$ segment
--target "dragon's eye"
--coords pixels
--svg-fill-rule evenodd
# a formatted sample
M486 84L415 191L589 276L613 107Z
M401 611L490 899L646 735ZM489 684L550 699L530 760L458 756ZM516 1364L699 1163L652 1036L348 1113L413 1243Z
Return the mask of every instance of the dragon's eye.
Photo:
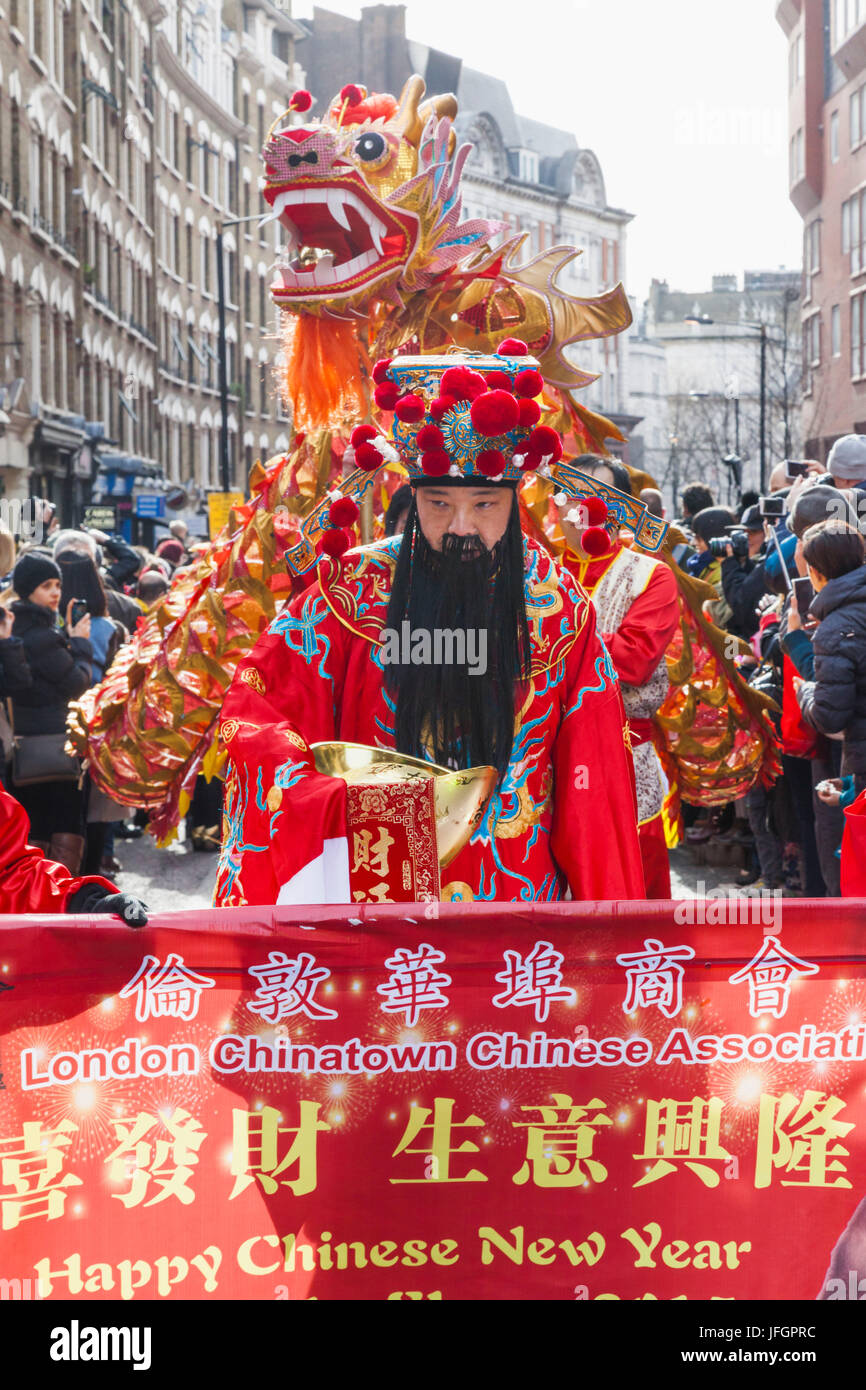
M366 163L372 164L381 162L383 158L389 151L389 146L384 136L377 132L368 131L356 140L354 150L359 159Z

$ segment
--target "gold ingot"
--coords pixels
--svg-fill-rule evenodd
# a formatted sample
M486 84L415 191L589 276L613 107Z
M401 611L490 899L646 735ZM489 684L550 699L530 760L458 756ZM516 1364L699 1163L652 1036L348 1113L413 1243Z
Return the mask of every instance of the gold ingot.
M465 846L481 820L487 803L497 784L498 774L494 767L483 766L457 771L376 747L344 742L327 742L310 745L317 771L326 775L341 777L348 784L392 785L433 779L438 856L441 869L447 867Z

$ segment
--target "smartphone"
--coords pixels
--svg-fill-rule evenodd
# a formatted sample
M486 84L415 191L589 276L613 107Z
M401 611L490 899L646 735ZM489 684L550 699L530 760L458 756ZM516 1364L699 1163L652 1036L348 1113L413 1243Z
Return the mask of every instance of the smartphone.
M815 595L815 591L809 578L795 578L792 583L793 593L801 620L805 619Z
M808 465L806 461L786 460L786 473L788 481L794 481L797 477L806 476L808 472Z
M759 503L760 515L764 518L774 520L780 519L784 514L785 499L780 496L762 496Z
M74 600L71 611L71 626L74 627L88 614L88 608L86 602L81 600Z

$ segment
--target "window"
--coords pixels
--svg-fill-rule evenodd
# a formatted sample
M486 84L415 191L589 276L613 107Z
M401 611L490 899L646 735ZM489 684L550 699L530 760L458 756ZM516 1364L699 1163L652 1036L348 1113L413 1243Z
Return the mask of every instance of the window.
M804 74L804 36L802 30L791 43L789 54L789 88L792 89L802 78Z
M831 352L833 357L839 357L841 354L841 311L839 305L833 305L831 312Z
M801 127L792 138L790 144L790 183L793 185L803 178L805 170L804 149L804 132Z
M210 282L210 238L203 234L201 242L201 287L203 291L209 292L211 287Z
M866 248L863 244L864 232L866 232L866 188L855 194L842 208L842 240L843 252L850 250L850 268L852 277L861 273L866 267Z
M866 325L866 294L861 292L851 298L851 375L853 379L859 379L863 374L864 352L864 341L863 336Z
M837 47L844 39L858 27L862 20L866 18L866 0L835 0L834 7L834 43Z
M805 349L805 363L812 368L820 365L820 313L816 313L804 323Z
M805 267L807 275L814 275L820 271L820 238L821 220L817 219L805 228Z
M835 111L831 114L830 123L830 135L829 139L830 147L830 158L833 163L838 162L839 158L839 112Z
M186 265L188 282L192 284L193 276L193 228L188 222L186 225Z
M860 89L851 95L849 108L850 112L850 146L852 150L861 144L862 132L861 112L862 106Z

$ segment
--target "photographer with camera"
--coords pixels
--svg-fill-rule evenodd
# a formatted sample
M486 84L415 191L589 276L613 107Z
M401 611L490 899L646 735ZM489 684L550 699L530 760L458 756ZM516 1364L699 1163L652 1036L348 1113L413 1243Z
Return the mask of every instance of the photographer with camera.
M718 627L727 629L733 616L731 608L722 594L721 573L721 559L728 542L728 528L734 524L733 514L727 509L722 507L707 507L691 519L691 527L694 537L696 553L687 560L685 567L688 573L715 587L720 597L704 604L705 616ZM714 546L712 542L721 542L721 546Z
M748 507L742 517L739 528L732 529L726 538L712 541L711 548L721 561L721 578L723 594L733 614L728 626L731 632L747 641L751 639L758 627L757 604L767 590L763 563L767 546L764 525L759 505Z

